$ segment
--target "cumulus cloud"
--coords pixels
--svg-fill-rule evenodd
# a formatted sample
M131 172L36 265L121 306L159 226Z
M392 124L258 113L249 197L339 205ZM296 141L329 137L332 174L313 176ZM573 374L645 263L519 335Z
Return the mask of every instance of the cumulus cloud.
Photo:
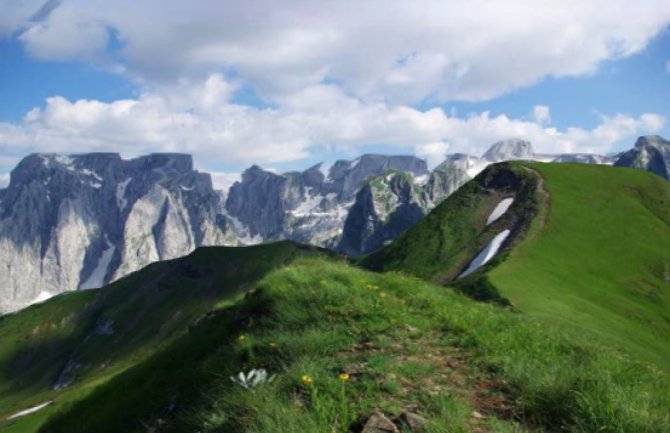
M107 103L95 100L71 101L61 97L48 98L45 106L33 109L18 123L0 123L0 154L17 155L29 152L80 152L114 150L128 156L160 151L193 153L200 168L257 163L264 164L297 161L332 149L356 153L364 151L366 146L387 145L390 151L414 153L427 158L435 166L447 152L466 152L479 155L493 142L514 136L530 140L538 151L548 153L577 152L607 152L618 144L630 145L636 135L657 132L665 126L665 119L657 114L650 113L635 117L623 114L603 115L594 129L572 128L559 129L548 125L550 107L533 108L535 119L511 118L505 115L491 116L487 111L463 117L447 114L440 108L421 110L408 106L366 101L347 94L339 86L322 84L309 87L283 98L277 107L258 108L232 103L235 86L219 75L213 75L198 83L184 81L172 87L144 93L136 99L119 100ZM223 184L233 178L223 174L214 180Z
M442 141L434 142L417 145L414 150L416 156L426 159L429 168L432 169L444 161L449 149L449 143Z
M542 124L547 124L551 122L551 116L549 107L545 105L536 105L533 109L533 118L537 123Z
M10 0L0 5L0 32L19 34L19 39L35 57L47 59L81 59L110 63L144 83L201 78L213 72L233 71L265 98L273 100L324 82L336 82L348 93L362 99L397 104L428 100L486 100L513 89L533 84L547 76L571 76L592 73L603 60L628 56L639 51L670 22L670 3L666 0L551 0L465 1L419 0L409 2L377 0L299 0L279 3L271 0L226 1L128 0L69 0L65 2L47 2L49 12L32 21L44 1Z

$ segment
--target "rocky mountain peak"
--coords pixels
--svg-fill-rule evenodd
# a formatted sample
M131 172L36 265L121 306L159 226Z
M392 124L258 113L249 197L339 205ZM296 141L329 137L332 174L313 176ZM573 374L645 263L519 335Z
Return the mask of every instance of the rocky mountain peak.
M173 153L157 153L139 157L133 160L131 160L137 168L152 170L167 170L177 172L188 172L193 171L193 160L191 154Z
M429 174L426 161L417 157L400 155L391 156L372 154L365 154L360 157L352 161L337 161L331 168L328 178L332 186L328 189L338 193L341 200L347 200L352 198L365 180L370 177L380 175L389 170L396 170L408 172L417 175Z
M535 153L533 149L532 145L529 141L513 138L497 142L490 147L481 158L491 162L498 162L508 160L518 160L533 159Z
M648 135L646 136L641 136L636 140L635 147L638 148L646 146L651 146L656 148L670 146L670 141L666 140L662 137L658 135Z
M658 175L670 181L670 142L657 135L640 136L636 142L634 148L620 154L614 165L646 170Z

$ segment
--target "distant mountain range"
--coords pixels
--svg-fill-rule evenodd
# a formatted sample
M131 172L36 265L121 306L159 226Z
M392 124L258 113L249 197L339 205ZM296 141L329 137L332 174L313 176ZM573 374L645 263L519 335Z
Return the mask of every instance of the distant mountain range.
M274 240L287 239L330 248L352 256L375 251L413 225L444 199L491 163L512 160L535 160L547 162L576 162L635 167L650 171L668 179L670 171L670 143L658 136L639 137L634 148L615 157L589 154L544 155L535 153L530 142L514 139L497 142L480 157L464 154L448 154L444 162L430 172L424 160L411 156L364 155L351 161L339 160L325 174L319 164L304 171L277 174L252 165L227 192L214 190L209 174L194 171L191 156L180 154L156 154L125 161L113 152L75 155L33 154L23 159L12 172L9 187L0 191L0 313L16 310L64 291L99 287L156 261L182 256L203 245L247 245Z

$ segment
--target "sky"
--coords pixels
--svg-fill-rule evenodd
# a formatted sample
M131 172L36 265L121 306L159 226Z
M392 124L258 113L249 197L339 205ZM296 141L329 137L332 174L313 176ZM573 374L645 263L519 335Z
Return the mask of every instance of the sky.
M245 0L142 0L0 0L0 183L7 183L11 169L26 154L38 152L117 152L128 158L152 152L191 152L199 169L212 172L217 185L226 185L251 164L280 171L304 169L318 162L353 158L363 153L416 154L436 166L447 153L464 152L479 155L498 139L519 138L531 141L536 151L544 153L590 152L611 153L631 148L638 135L659 134L670 138L670 2L666 0L462 0L319 0Z

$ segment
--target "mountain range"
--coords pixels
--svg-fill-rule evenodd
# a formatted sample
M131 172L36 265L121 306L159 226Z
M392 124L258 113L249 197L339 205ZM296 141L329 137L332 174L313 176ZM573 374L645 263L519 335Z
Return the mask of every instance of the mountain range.
M111 152L75 155L33 154L23 159L12 172L9 187L0 191L0 313L13 311L65 291L100 287L156 261L180 257L203 245L247 245L284 239L325 247L353 256L375 251L415 224L432 209L490 164L510 160L533 160L547 162L576 162L634 167L650 171L667 179L670 171L670 143L657 136L639 137L634 148L617 156L582 154L547 155L535 153L530 142L512 139L496 143L480 157L464 154L448 154L444 162L431 171L424 160L411 156L364 155L351 161L339 160L325 174L319 164L302 172L274 173L252 165L228 191L214 190L209 174L194 170L191 156L182 154L157 154L126 160Z

